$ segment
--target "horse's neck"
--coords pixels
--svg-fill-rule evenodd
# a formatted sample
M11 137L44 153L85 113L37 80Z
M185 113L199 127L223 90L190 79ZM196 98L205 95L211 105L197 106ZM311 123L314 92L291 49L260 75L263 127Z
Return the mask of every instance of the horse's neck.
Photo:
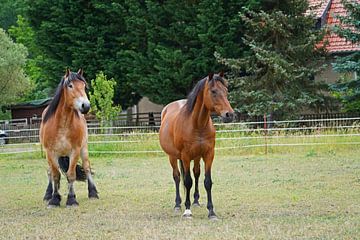
M204 103L203 100L202 91L198 96L191 116L192 120L193 126L198 129L203 129L207 127L209 123L210 115L210 111L206 108Z
M63 98L61 99L55 114L56 119L58 119L59 128L60 127L62 127L67 128L72 125L72 122L77 113L71 108L67 106L66 107L65 101Z

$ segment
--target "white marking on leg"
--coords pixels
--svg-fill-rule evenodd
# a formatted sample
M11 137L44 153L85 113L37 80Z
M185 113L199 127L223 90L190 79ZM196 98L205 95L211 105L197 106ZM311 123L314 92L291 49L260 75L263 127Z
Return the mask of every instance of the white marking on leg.
M90 185L95 185L90 171L89 171L86 173L87 177L88 180Z
M186 209L184 212L183 216L187 216L188 218L188 216L192 216L192 213L190 209Z
M73 184L75 182L69 182L68 185L69 195L72 195L70 196L75 195Z

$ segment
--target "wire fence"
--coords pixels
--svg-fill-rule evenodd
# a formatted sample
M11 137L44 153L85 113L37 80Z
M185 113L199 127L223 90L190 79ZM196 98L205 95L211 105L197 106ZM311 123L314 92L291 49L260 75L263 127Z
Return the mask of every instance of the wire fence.
M263 148L266 154L270 148L294 148L300 146L333 146L356 145L360 144L360 117L347 118L312 119L304 120L305 119L282 121L259 121L230 123L226 124L220 123L215 124L217 131L216 146L216 150L226 150L258 148ZM90 154L155 154L163 152L159 144L158 135L159 126L118 126L110 127L90 126L88 130L89 137L88 142ZM28 128L14 129L8 131L7 144L0 146L0 155L32 153L43 151L39 142L39 129Z

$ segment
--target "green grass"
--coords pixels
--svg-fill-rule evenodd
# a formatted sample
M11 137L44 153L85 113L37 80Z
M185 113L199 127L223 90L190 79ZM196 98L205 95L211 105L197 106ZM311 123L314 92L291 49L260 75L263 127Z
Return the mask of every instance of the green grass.
M42 199L47 183L47 162L37 154L29 154L0 156L0 239L188 239L360 239L360 149L355 146L330 146L281 148L265 156L261 149L254 155L250 152L227 150L218 151L213 166L213 203L220 220L215 222L207 220L206 195L203 185L203 173L200 180L201 208L193 208L193 219L185 220L173 212L175 194L171 168L164 154L110 155L97 155L91 159L100 196L99 200L87 200L86 184L77 182L75 188L80 207L65 209L66 193L66 180L62 178L61 192L63 197L62 206L57 209L47 209Z

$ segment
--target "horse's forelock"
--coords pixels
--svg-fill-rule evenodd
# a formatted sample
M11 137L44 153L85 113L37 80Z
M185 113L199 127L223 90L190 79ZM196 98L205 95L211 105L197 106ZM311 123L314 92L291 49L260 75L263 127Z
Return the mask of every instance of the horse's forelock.
M66 77L67 78L63 77L64 83L62 84L67 85L69 85L72 81L77 80L83 81L87 87L87 83L85 79L81 74L73 72L72 72Z
M216 76L215 74L211 81L213 83L215 83L215 81L219 81L220 82L226 87L228 87L228 83L226 79L225 78L220 76L221 75L216 74Z

